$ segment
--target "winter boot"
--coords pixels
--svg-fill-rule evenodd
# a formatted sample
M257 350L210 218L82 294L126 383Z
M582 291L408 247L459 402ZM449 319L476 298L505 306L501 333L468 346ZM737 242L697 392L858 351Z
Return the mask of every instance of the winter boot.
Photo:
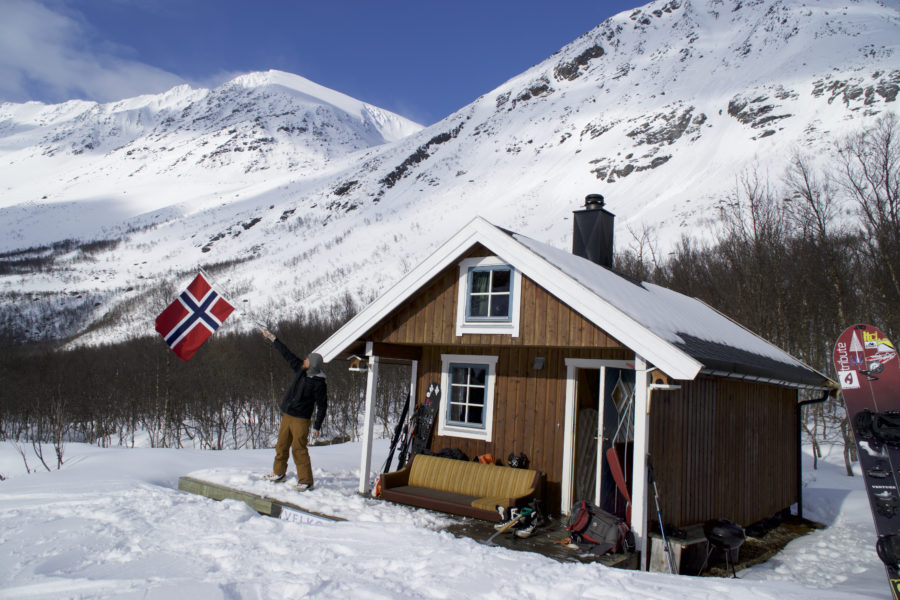
M498 506L498 513L500 511L501 521L493 525L496 530L501 530L508 527L512 523L519 519L519 509L514 507L507 510L502 507Z

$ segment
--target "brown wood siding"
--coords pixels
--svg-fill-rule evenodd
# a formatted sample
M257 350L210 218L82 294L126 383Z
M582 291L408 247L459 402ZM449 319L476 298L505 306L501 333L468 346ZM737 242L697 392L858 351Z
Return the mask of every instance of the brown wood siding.
M509 453L526 453L532 467L545 473L545 504L552 513L560 509L566 382L565 358L634 360L634 354L526 276L522 277L519 337L500 334L456 336L458 260L427 282L410 298L363 336L365 340L420 349L417 402L422 402L429 383L441 381L441 354L498 355L494 404L493 440L486 442L435 434L431 449L458 448L471 458L488 453L506 463ZM652 393L649 442L667 522L680 526L723 517L746 525L776 513L796 501L797 443L796 390L723 379L701 378L675 391ZM491 254L477 245L458 259ZM532 370L534 358L544 357L547 365L539 371Z
M437 275L418 292L416 296L389 315L364 337L368 340L399 344L434 345L457 344L465 346L517 346L619 348L623 346L524 275L518 301L521 301L519 334L516 338L506 334L476 334L456 335L456 323L459 270L458 261ZM477 249L459 258L483 255L484 249Z
M419 376L417 382L418 396L421 403L429 383L441 381L441 354L465 354L498 356L495 387L493 437L491 442L437 435L437 420L431 446L435 452L445 448L459 448L471 459L484 454L491 454L505 464L510 453L525 453L530 462L529 466L545 473L545 500L550 511L558 511L561 494L562 460L565 412L566 358L584 358L622 360L633 360L633 354L625 350L589 350L514 348L501 346L460 348L456 346L425 347L419 366ZM533 370L534 357L545 357L545 367L538 371Z
M774 514L797 501L796 478L798 468L796 450L798 430L796 390L724 379L702 378L692 382L683 382L679 391L654 391L651 399L650 451L658 483L665 521L679 527L721 517L746 526Z

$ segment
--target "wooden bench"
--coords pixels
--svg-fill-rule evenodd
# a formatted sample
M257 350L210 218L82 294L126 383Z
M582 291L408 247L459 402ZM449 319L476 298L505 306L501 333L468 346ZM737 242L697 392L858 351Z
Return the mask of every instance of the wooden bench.
M414 456L404 470L381 474L382 498L403 504L496 522L501 519L496 506L510 507L527 505L539 489L542 475L539 471L506 467L419 454Z

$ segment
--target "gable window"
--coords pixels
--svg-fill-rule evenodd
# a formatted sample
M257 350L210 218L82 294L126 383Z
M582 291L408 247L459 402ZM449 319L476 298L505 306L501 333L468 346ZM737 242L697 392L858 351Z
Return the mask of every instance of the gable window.
M470 267L468 278L467 315L468 320L510 321L512 269L506 266L496 266L494 267Z
M493 410L493 393L497 356L451 355L442 355L442 387L444 395L438 421L438 435L462 437L490 441L492 432Z
M457 323L457 335L468 333L484 334L493 333L518 336L521 275L519 271L496 257L479 257L461 261L458 288Z

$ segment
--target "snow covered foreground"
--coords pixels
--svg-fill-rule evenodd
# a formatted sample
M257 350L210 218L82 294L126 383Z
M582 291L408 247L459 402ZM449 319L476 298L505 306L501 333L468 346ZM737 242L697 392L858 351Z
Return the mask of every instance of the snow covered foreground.
M775 599L890 598L884 572L874 550L874 531L860 477L845 477L838 448L812 471L810 453L805 454L805 515L830 526L795 541L768 563L740 572L740 580L633 572L589 564L562 564L540 555L487 546L438 531L445 519L440 515L356 496L360 447L357 443L310 448L318 489L304 494L253 479L271 468L272 450L213 451L101 448L77 444L66 445L66 463L61 471L26 474L23 460L10 442L0 445L0 512L0 599L67 598L135 598L182 599L233 598L522 598L671 599L687 598ZM344 516L350 521L324 525L305 525L261 516L238 501L217 502L176 490L178 477L188 474L273 491L306 508ZM376 447L374 463L381 463L387 451L383 440Z

